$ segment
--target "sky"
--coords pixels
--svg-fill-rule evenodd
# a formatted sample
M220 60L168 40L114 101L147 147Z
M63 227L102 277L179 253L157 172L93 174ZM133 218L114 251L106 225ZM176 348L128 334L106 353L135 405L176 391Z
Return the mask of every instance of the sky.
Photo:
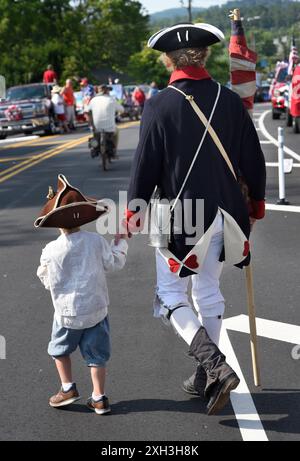
M180 7L181 5L179 0L140 0L143 6L147 9L150 14L155 12L164 10L166 9ZM193 2L193 6L196 7L206 7L220 5L226 3L227 0L194 0ZM185 1L187 4L186 0Z

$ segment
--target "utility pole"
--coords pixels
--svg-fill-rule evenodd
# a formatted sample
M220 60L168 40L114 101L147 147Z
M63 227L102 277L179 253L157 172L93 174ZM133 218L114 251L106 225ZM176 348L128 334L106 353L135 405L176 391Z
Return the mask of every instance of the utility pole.
M187 0L187 6L186 6L188 13L188 21L191 22L192 22L192 0ZM184 6L185 8L185 4L184 0L181 0L180 2L183 8Z
M187 5L188 12L188 16L189 22L192 22L192 0L188 0L188 7Z

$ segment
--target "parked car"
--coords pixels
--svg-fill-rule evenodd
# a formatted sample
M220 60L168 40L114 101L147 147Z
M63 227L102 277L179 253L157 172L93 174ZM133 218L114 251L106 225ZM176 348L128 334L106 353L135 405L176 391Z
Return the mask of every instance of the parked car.
M287 106L286 101L288 96L289 86L289 82L287 81L288 73L288 63L283 61L277 63L273 79L270 87L270 91L272 106L272 119L279 119L281 115L286 113L286 108Z
M255 95L254 102L266 102L271 100L270 93L270 84L262 82L262 84L258 87Z
M282 114L286 114L288 104L289 96L289 85L287 82L287 84L279 86L278 87L274 89L273 94L271 99L272 103L272 116L273 120L278 119L279 119Z
M0 103L0 139L4 139L9 135L21 133L28 134L38 131L43 131L48 134L54 134L56 131L55 121L51 101L51 94L52 84L36 83L38 84L29 84L11 87L6 92L5 100Z

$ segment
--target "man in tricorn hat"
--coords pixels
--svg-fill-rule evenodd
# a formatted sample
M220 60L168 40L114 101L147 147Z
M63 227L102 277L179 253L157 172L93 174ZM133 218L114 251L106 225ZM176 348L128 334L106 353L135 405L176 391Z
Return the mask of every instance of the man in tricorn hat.
M185 23L172 26L159 31L149 39L148 46L164 53L163 57L166 67L172 71L168 87L146 102L141 124L140 139L133 163L128 201L127 224L129 231L136 231L141 221L140 209L131 203L135 199L143 199L148 204L155 188L159 189L160 197L174 203L171 209L172 227L168 246L156 250L157 286L154 308L155 315L170 323L189 346L189 354L197 360L197 371L182 385L186 392L200 395L205 398L209 414L214 414L228 402L230 393L239 384L239 378L226 362L218 344L224 309L224 300L218 285L224 261L241 268L250 262L249 242L250 228L256 220L264 217L265 174L265 162L254 126L239 96L214 81L205 68L209 46L222 41L225 35L213 25ZM248 190L247 204L238 180L242 176ZM196 315L190 304L187 291L190 279L192 283L192 297ZM200 225L201 208L197 207L201 199L204 206Z

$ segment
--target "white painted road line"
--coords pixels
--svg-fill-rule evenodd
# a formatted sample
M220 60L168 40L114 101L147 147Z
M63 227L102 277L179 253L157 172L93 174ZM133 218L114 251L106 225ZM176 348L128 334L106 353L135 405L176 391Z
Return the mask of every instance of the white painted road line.
M11 138L2 140L0 140L0 145L2 145L14 143L27 141L36 139L40 137L41 136L33 135L32 136L28 136L15 138Z
M262 337L281 341L289 343L296 345L300 344L300 326L281 322L258 318L256 318L257 334ZM224 324L227 329L240 332L246 333L250 334L249 325L249 320L247 315L242 314L237 316L229 318L224 320Z
M235 414L242 438L245 441L268 441L268 439L255 406L250 392L244 377L237 358L230 341L226 328L222 328L220 343L220 348L226 356L226 360L231 367L235 370L240 379L240 385L233 391L230 394L231 403ZM228 320L227 318L224 323Z
M267 140L260 140L260 144L272 144L272 142Z
M273 211L278 211L289 212L300 213L300 206L285 205L281 205L271 204L266 203L266 210Z
M266 166L269 167L277 167L278 169L278 162L266 162ZM300 168L300 163L295 164L294 162L293 164L293 168Z
M272 111L268 110L264 112L263 113L259 120L259 129L264 136L276 146L278 147L278 142L267 130L264 124L265 117ZM283 151L298 161L300 161L300 155L295 152L291 149L285 146Z

